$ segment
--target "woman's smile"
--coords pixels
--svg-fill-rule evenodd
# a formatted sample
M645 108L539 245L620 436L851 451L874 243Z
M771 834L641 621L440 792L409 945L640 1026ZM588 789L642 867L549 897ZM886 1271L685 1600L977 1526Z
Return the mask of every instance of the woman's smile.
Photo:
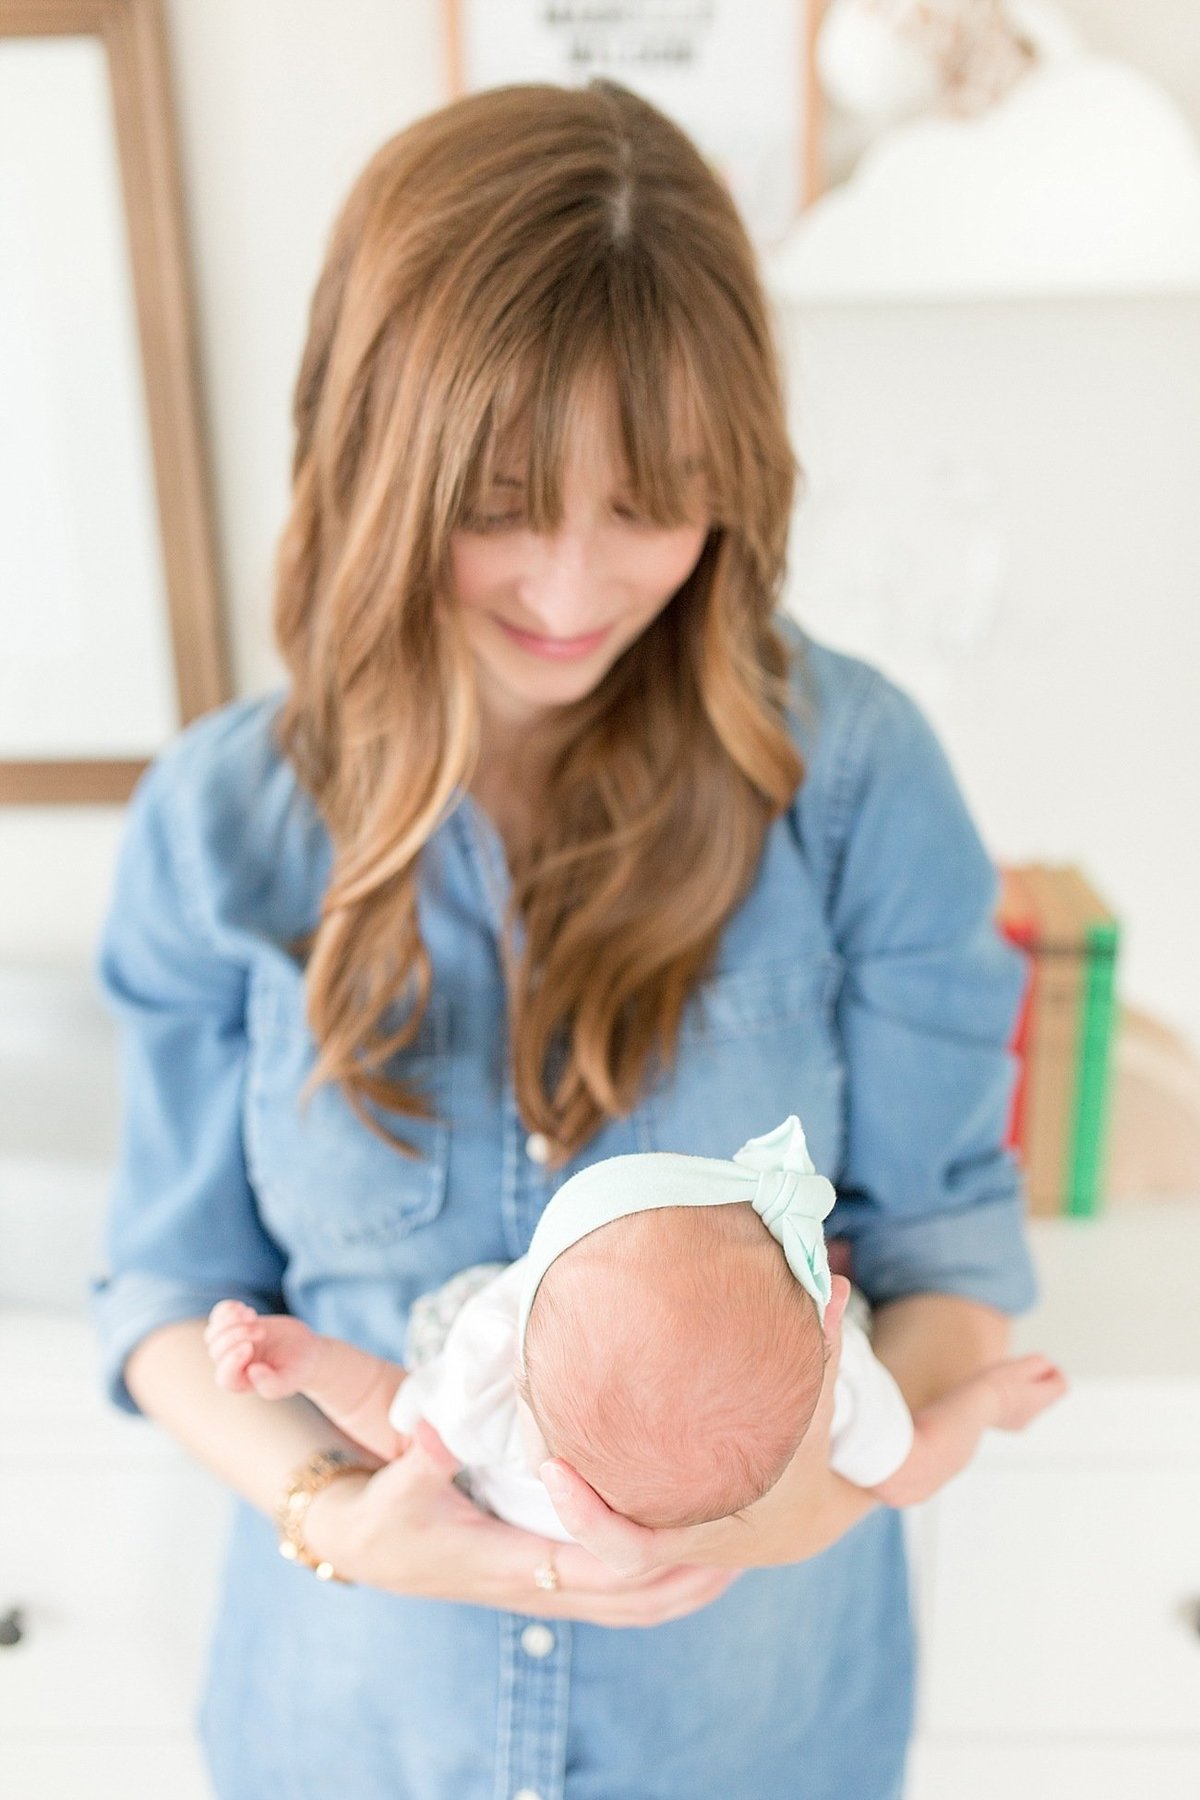
M553 660L572 660L586 657L600 647L609 634L611 627L607 625L585 635L568 638L547 636L525 630L512 624L496 615L491 616L509 639L531 654Z

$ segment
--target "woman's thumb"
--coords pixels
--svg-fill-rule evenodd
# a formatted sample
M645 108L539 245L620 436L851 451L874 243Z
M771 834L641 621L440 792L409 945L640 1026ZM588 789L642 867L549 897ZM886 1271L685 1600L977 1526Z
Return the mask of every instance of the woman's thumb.
M426 1461L431 1467L431 1472L447 1481L451 1480L462 1466L459 1460L448 1448L432 1425L424 1418L417 1420L413 1434L414 1444L423 1454Z

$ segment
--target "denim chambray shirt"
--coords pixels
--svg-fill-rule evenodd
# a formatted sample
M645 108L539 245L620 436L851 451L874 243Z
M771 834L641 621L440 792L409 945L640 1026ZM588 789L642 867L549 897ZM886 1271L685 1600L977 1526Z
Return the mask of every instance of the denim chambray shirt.
M431 1094L440 1118L405 1125L424 1154L412 1163L362 1128L336 1089L321 1088L302 1116L295 1097L314 1059L300 970L284 946L316 921L331 859L325 827L271 740L279 695L230 704L186 729L143 778L131 806L97 972L123 1027L123 1135L96 1314L114 1399L130 1408L122 1362L146 1332L236 1295L400 1361L411 1300L469 1264L521 1255L550 1193L578 1166L633 1149L724 1156L796 1111L816 1162L839 1189L830 1233L852 1239L854 1279L873 1303L935 1289L1019 1312L1034 1298L1015 1163L1002 1146L1014 1064L1007 1050L1022 982L1022 962L992 925L997 879L938 743L913 702L869 665L816 644L784 619L796 656L792 726L808 772L792 806L769 829L755 885L724 931L714 974L688 1004L674 1073L654 1072L633 1115L611 1121L567 1168L547 1173L517 1112L506 1054L505 997L497 951L507 875L499 834L468 795L451 811L421 857L420 923L435 969L432 1004L403 1068ZM889 1800L900 1792L914 1668L900 1516L880 1508L824 1554L797 1566L747 1571L707 1610L652 1629L620 1630L527 1617L319 1582L276 1555L274 1526L238 1501L201 1725L218 1794L231 1800L719 1800L752 1795L809 1800Z

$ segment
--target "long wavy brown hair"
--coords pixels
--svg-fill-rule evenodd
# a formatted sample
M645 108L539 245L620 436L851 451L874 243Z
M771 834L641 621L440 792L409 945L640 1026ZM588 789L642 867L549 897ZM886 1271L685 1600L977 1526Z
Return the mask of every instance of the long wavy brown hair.
M306 1090L334 1080L366 1124L406 1151L412 1148L380 1113L427 1118L429 1105L393 1058L416 1041L432 990L432 964L419 930L417 900L422 849L470 784L480 750L475 672L450 583L449 539L487 489L497 457L523 451L528 528L551 532L561 523L561 476L575 399L598 374L611 382L629 493L645 518L669 526L696 514L678 464L682 428L702 459L708 533L696 567L656 618L582 701L558 709L542 724L546 774L533 839L513 854L512 906L504 937L512 1068L522 1120L551 1139L555 1163L577 1153L605 1119L631 1110L655 1061L672 1065L684 1002L710 969L723 926L752 883L768 824L792 798L804 771L786 725L788 651L773 625L798 469L789 443L777 350L752 248L726 187L679 128L627 89L602 80L580 90L528 84L471 95L414 123L378 149L343 204L315 292L294 402L293 502L278 551L275 624L292 683L277 725L279 743L327 824L334 858L318 924L295 948L306 960L308 1019L320 1051ZM525 944L518 957L511 921L520 916Z

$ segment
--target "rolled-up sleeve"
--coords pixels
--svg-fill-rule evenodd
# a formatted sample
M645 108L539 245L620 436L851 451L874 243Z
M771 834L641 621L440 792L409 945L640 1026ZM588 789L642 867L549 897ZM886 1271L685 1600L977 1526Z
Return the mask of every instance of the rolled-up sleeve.
M940 744L916 704L877 673L868 685L841 744L832 823L838 850L832 873L831 912L842 968L837 1017L846 1065L844 1153L832 1230L851 1239L854 1279L875 1305L916 1292L948 1292L1016 1313L1033 1304L1035 1281L1024 1230L1021 1172L1004 1139L1016 1064L1009 1048L1025 977L1024 961L993 922L999 882Z
M245 970L234 958L218 953L205 919L202 869L181 854L177 839L186 809L168 763L156 765L143 777L130 805L106 922L98 946L94 972L120 1027L122 1114L118 1160L112 1185L105 1244L106 1272L93 1283L92 1302L108 1392L118 1406L137 1411L122 1374L128 1354L150 1331L168 1322L205 1315L219 1297L238 1297L266 1311L279 1306L282 1257L259 1221L244 1162L241 1119L246 1050L244 1023Z

